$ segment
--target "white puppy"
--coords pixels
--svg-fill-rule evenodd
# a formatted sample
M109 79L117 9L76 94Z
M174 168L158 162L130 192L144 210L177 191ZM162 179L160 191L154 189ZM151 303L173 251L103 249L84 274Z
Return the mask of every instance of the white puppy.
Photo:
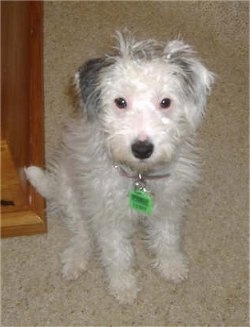
M152 40L137 41L130 35L123 35L117 32L118 46L116 53L89 61L80 68L75 76L75 83L80 102L78 117L68 121L60 146L47 170L32 166L26 169L26 176L40 194L50 201L62 214L73 235L68 246L62 255L63 275L66 279L76 279L84 271L93 248L98 248L102 263L105 268L111 293L122 303L131 303L135 300L138 290L133 272L133 249L130 241L140 216L145 224L147 244L155 257L154 265L165 279L177 282L186 278L188 274L188 263L180 248L180 224L190 191L198 179L198 167L194 144L194 135L203 115L207 95L214 77L198 59L191 47L179 40L163 43Z

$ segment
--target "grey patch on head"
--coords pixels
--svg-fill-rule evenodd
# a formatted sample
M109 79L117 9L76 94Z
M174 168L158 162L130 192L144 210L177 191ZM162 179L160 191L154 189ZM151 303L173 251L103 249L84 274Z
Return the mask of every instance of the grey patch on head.
M174 74L179 76L182 81L183 89L186 96L192 98L195 104L200 104L201 98L205 98L208 92L213 79L212 75L205 67L196 56L196 52L191 47L180 40L176 40L168 43L164 50L168 63L173 65L178 68L177 72ZM202 75L207 75L206 82Z
M183 88L187 96L191 95L194 99L196 103L197 82L196 73L194 72L194 68L191 63L190 63L184 59L182 59L180 58L175 60L175 64L180 68L182 72L180 75L181 79L182 77L183 84Z
M83 107L86 108L87 114L89 119L93 119L96 116L100 109L100 87L99 89L100 81L100 77L102 70L108 67L115 62L109 58L104 57L102 58L98 58L87 61L84 65L80 67L75 75L75 82L78 93L81 102Z
M173 65L178 69L172 74L178 75L183 82L184 90L186 95L193 94L194 90L194 86L195 84L192 64L192 60L190 60L193 56L194 52L190 46L186 45L180 40L176 40L174 41L170 41L165 48L164 52L168 63Z

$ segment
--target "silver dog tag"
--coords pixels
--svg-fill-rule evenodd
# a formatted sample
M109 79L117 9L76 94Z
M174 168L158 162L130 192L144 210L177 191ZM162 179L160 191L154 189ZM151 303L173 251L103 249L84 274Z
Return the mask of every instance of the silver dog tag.
M135 179L134 185L134 189L137 190L142 191L146 193L150 193L147 189L146 187L146 183L143 178L143 175L139 173L138 175L138 179L136 181Z

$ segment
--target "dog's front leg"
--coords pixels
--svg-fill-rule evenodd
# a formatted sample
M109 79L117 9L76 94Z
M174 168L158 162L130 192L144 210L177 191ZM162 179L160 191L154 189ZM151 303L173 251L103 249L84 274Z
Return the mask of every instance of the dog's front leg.
M162 276L167 279L175 282L179 282L187 278L188 274L188 261L184 254L180 251L180 244L179 217L169 216L166 217L166 211L165 213L165 217L153 217L150 221L148 232L149 240L149 246L156 258L155 259L154 265L159 271Z
M122 219L119 219L119 222L112 222L109 218L101 228L99 223L96 232L97 240L100 248L101 260L105 268L108 279L111 294L115 296L121 304L129 304L133 303L137 295L138 289L136 285L136 280L133 274L132 269L134 253L130 238L131 238L133 228L132 223L129 222L127 216Z

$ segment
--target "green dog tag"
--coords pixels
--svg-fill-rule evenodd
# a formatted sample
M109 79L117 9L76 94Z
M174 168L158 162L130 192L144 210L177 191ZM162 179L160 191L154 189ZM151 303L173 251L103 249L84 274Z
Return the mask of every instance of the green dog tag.
M135 189L129 192L129 204L131 208L135 210L144 214L150 214L152 211L153 203L152 196L144 191Z

